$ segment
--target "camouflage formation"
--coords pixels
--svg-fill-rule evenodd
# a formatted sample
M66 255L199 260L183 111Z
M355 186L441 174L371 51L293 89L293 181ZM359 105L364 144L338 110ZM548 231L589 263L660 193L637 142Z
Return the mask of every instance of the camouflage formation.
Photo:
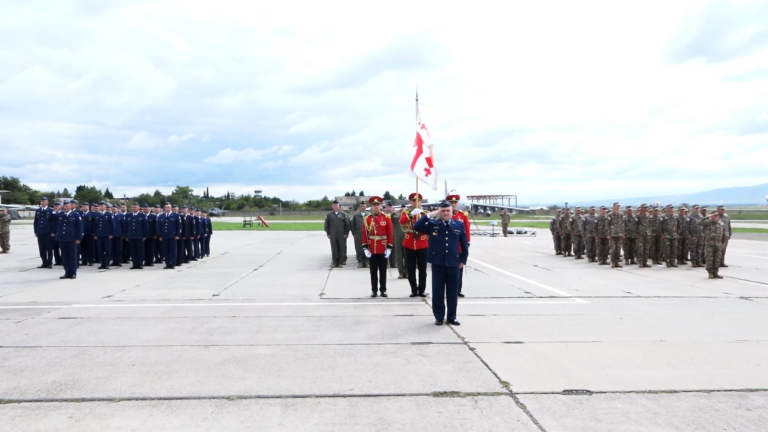
M582 259L583 241L583 219L580 213L578 212L573 216L572 216L569 222L569 232L570 232L573 245L573 252L575 256L575 259Z
M651 235L649 252L653 264L660 264L663 258L662 225L662 219L658 214L650 216L650 225Z
M583 232L586 254L589 262L596 262L596 242L597 244L596 235L597 216L593 214L588 214L583 217Z
M625 235L623 243L625 264L637 264L636 260L637 252L636 248L637 246L637 218L631 211L631 209L627 209L627 213L624 218L624 231Z
M710 218L705 218L699 223L705 229L706 237L706 244L705 255L706 267L710 278L721 278L718 274L720 266L720 259L722 255L722 250L723 240L725 236L726 228L725 224L718 220L714 220Z
M673 213L667 213L662 219L662 235L664 239L665 251L665 259L667 267L677 267L676 259L677 257L677 247L681 222L678 216Z
M608 216L608 220L610 232L610 249L611 267L622 267L619 263L620 260L621 248L623 244L625 226L624 225L624 215L619 212L613 212Z
M609 220L606 214L602 214L597 217L596 229L597 237L597 256L599 264L603 265L607 264L609 249L609 242L608 238L610 234Z
M560 255L562 253L561 240L561 233L559 220L559 216L555 216L550 222L550 229L553 239L556 255Z
M647 263L649 256L650 247L652 235L650 216L645 212L641 212L637 215L636 228L636 256L639 267L649 267Z
M567 212L561 216L560 220L561 242L561 248L563 256L572 256L571 241L570 229L569 225L571 216L569 212L565 211Z
M692 267L702 267L703 244L704 230L701 224L702 217L699 213L694 211L692 215L685 219L683 231L687 238L687 245L691 261Z

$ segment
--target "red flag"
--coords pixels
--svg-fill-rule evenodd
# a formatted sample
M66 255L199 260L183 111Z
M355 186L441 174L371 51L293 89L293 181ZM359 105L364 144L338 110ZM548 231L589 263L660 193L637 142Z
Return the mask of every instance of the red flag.
M416 136L414 145L415 149L415 154L411 163L411 170L415 176L433 189L437 191L437 171L434 165L434 159L433 146L428 129L425 124L418 122L416 129Z

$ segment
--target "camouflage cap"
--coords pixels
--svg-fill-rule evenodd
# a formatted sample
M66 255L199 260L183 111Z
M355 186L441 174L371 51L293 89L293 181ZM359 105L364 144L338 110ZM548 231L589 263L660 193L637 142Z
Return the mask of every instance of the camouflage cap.
M594 209L597 207L593 206L590 206L589 209Z
M627 210L631 210L634 208L630 205L627 205L626 208Z
M717 208L718 209L724 209L726 208L722 205L718 205Z
M646 208L648 207L646 203L642 203L640 206L640 208Z
M711 211L710 213L709 211L709 216L713 216L715 215L719 216L719 212L718 214L717 211Z
M681 210L687 210L687 208L683 206L681 206L677 209L680 211Z
M671 204L668 204L664 207L667 208L673 208L675 207Z
M613 204L614 208L615 206L619 206L621 204L618 202L614 202Z
M694 209L700 208L699 207L699 205L697 204L695 204L691 207Z
M601 211L602 210L605 210L607 208L604 206L600 206Z

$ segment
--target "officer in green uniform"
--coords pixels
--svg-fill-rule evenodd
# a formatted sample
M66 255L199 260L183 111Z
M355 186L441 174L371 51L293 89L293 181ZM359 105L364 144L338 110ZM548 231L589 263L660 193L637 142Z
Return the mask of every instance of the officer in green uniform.
M391 261L394 260L394 265L390 266L398 269L398 279L408 279L403 242L405 238L405 232L401 224L398 222L405 208L403 205L392 215L393 225L393 236L394 240Z
M10 249L10 229L11 217L8 213L6 208L2 208L0 211L0 253L9 253Z
M722 279L723 277L719 275L719 270L721 262L723 240L725 236L725 225L719 219L720 215L716 212L712 212L708 218L704 218L700 223L704 228L706 237L705 250L705 255L706 267L709 279Z
M365 256L362 244L362 234L364 219L366 215L366 206L364 202L359 203L358 211L353 216L351 220L351 230L354 240L356 252L356 257L358 264L358 268L364 268L369 266L368 260Z
M340 203L335 199L332 205L333 209L326 217L324 229L331 243L332 255L332 267L340 267L346 264L347 258L347 253L346 242L351 226L350 219L348 215L340 209Z

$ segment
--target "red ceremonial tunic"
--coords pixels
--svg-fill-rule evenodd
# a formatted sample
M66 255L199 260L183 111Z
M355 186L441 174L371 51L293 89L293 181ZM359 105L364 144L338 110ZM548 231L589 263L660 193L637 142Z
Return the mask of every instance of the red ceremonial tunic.
M364 219L364 223L362 229L362 247L369 250L373 254L384 254L387 249L391 249L393 244L393 227L390 216L384 213L380 213L376 215L372 214L367 215Z
M415 250L425 249L429 247L429 242L428 235L413 230L413 227L420 217L422 215L411 216L410 212L403 211L400 217L400 223L405 233L405 237L402 246L408 249Z
M468 246L470 242L470 224L468 215L464 212L459 210L453 212L452 219L454 219L463 222L465 230L467 241ZM461 245L459 245L459 250L461 253Z

